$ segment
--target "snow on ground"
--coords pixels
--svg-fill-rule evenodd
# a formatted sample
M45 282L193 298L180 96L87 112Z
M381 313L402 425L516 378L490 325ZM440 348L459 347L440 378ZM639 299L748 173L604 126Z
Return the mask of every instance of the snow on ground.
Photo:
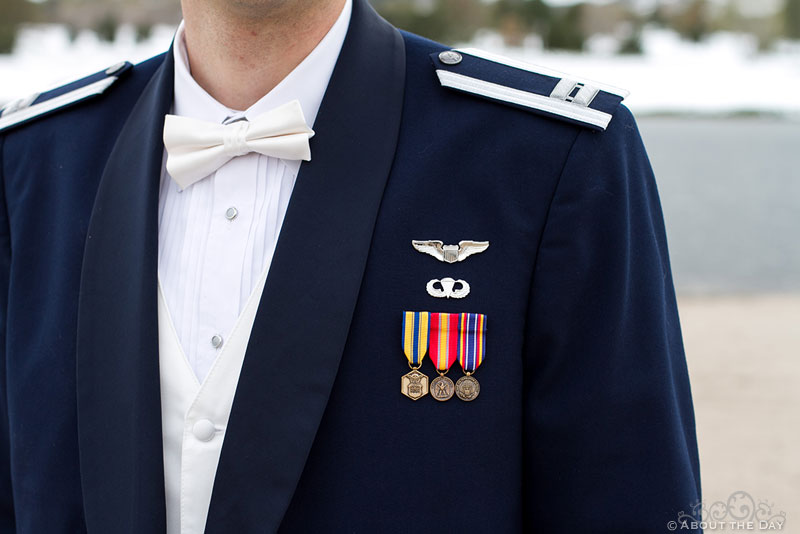
M594 52L587 54L544 51L535 43L531 46L516 48L504 47L498 36L488 35L478 39L472 45L521 60L627 89L632 93L625 102L637 113L703 113L720 114L742 112L776 113L800 116L800 92L792 88L800 87L800 43L783 43L773 52L758 54L756 40L750 36L719 33L700 44L683 41L674 31L648 30L643 35L643 54L623 56L610 54L609 47L598 38L589 43Z
M643 34L644 54L636 56L617 56L610 52L615 48L612 38L596 37L589 42L590 54L544 51L535 40L521 48L505 48L499 36L489 33L480 36L470 45L575 75L600 81L630 90L632 95L625 101L636 113L708 113L765 112L800 117L800 67L800 43L784 43L770 53L758 53L756 40L746 35L717 34L700 44L685 42L671 31L650 29ZM91 32L83 32L71 43L66 28L52 25L30 26L21 32L15 54L0 56L0 103L67 82L123 60L138 62L161 52L169 46L174 29L168 26L157 26L148 40L136 43L132 28L122 27L114 43L103 43Z
M175 29L167 26L156 26L147 40L137 43L133 27L122 26L114 43L101 42L94 33L87 31L80 32L75 40L70 42L68 30L61 25L37 25L25 28L19 33L14 53L10 55L0 55L0 103L52 88L104 69L123 60L127 60L136 63L162 52L168 48Z

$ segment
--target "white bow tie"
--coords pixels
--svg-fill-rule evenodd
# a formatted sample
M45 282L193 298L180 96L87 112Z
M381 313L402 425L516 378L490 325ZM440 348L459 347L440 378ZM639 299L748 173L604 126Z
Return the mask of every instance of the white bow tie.
M168 154L166 166L169 174L180 187L184 189L214 172L232 158L254 152L281 159L310 161L309 138L315 134L306 123L299 101L294 100L258 116L251 121L240 121L227 124L219 124L168 114L165 119L163 140Z

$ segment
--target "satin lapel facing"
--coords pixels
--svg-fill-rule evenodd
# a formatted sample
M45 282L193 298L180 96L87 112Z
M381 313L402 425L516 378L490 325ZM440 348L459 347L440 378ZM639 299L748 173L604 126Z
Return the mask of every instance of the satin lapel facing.
M163 533L166 527L160 405L157 316L157 225L158 193L163 151L162 133L164 117L173 102L173 64L171 50L146 87L131 113L108 160L96 197L85 248L79 303L77 360L78 414L81 469L86 523L89 533Z
M219 463L206 528L206 533L263 533L277 530L297 485L327 403L345 344L371 243L374 224L394 156L400 122L405 74L404 42L398 31L380 18L364 0L356 0L349 30L314 126L316 135L311 141L312 161L302 164L290 202L248 346Z

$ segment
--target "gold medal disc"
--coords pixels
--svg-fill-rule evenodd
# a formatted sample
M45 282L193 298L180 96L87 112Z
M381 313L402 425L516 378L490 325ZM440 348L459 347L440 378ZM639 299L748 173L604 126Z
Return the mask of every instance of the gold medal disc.
M401 380L401 390L402 394L416 401L429 393L429 387L428 376L420 372L416 369L412 369L412 371L403 376Z
M430 384L431 396L438 401L445 401L451 399L454 393L455 385L451 379L443 375L435 378Z
M480 385L474 377L470 376L464 376L459 378L455 385L455 392L458 397L459 398L464 401L471 401L478 397L480 390Z

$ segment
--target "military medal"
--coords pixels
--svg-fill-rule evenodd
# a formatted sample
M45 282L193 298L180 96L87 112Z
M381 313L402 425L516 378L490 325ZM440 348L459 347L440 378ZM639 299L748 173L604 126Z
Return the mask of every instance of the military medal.
M445 375L456 359L458 351L459 314L432 313L430 319L430 356L439 374L430 384L430 391L433 398L439 401L449 400L454 394L455 386L452 380Z
M458 358L465 374L455 384L456 395L463 401L472 401L480 394L480 384L472 375L481 364L485 356L485 342L486 316L482 314L466 313L461 313L458 346Z
M429 317L429 312L410 312L406 311L403 315L403 349L408 361L411 371L401 378L401 393L415 401L429 393L428 376L419 371L428 347Z

